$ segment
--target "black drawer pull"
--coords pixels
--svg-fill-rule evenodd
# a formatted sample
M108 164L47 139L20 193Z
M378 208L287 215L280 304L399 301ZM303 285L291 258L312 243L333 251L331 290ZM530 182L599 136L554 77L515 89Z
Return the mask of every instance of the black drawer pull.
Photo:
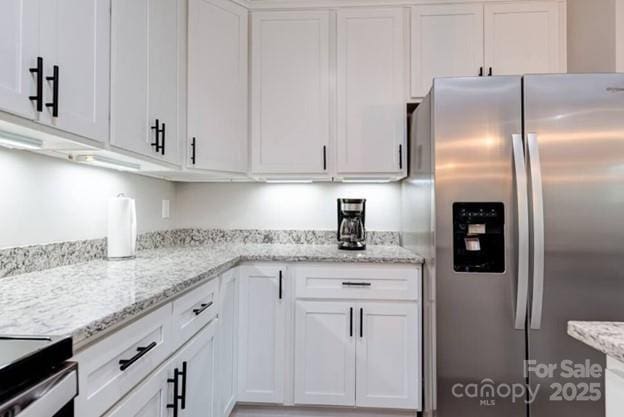
M38 56L37 61L37 66L34 68L30 68L29 70L31 74L36 74L36 95L28 97L30 100L36 102L36 108L37 112L42 112L43 108L43 58Z
M353 307L350 307L350 337L353 337Z
M184 410L186 406L186 396L187 374L187 363L185 360L182 365L182 370L180 374L181 374L182 378L182 395L180 396L181 404L181 409Z
M399 146L399 169L402 170L403 168L403 147L401 143Z
M360 308L360 338L363 338L363 308Z
M144 347L137 347L137 351L138 353L131 358L126 360L125 359L119 360L120 370L123 371L128 368L142 357L147 354L150 350L157 346L157 342L153 342L148 345Z
M207 309L213 305L213 302L211 301L208 303L202 303L200 306L200 308L193 309L193 313L198 316L199 315L205 311Z
M160 149L161 155L165 155L165 151L166 135L166 125L163 121L161 131L161 138L162 140L160 145ZM157 151L158 153L158 148Z
M58 117L59 101L59 68L56 64L53 67L53 75L50 77L46 77L46 80L52 83L53 92L52 97L52 102L46 103L46 107L52 108L52 117Z
M372 283L368 282L342 282L343 287L344 286L363 287L370 287Z
M155 141L150 144L150 146L154 147L155 151L158 153L160 150L160 134L161 132L160 123L159 119L155 119L155 124L152 126L150 126L151 130L155 130Z
M183 397L178 394L179 389L179 385L178 378L182 373L176 367L174 370L174 378L167 378L167 383L173 383L173 404L168 404L165 406L169 409L173 409L173 417L178 417L178 401ZM183 385L185 382L183 379Z
M283 298L283 274L281 270L279 272L279 295L278 293L279 299L281 299Z
M191 147L192 151L191 156L191 161L194 166L196 163L196 137L194 137L192 138Z

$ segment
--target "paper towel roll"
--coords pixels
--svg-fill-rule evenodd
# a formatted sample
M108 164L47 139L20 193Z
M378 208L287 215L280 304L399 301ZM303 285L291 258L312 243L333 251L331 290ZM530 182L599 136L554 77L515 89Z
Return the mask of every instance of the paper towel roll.
M130 258L135 256L136 248L136 238L137 234L136 225L136 209L134 199L128 198L121 194L115 198L110 199L108 203L108 222L107 245L107 255L109 259L122 258Z

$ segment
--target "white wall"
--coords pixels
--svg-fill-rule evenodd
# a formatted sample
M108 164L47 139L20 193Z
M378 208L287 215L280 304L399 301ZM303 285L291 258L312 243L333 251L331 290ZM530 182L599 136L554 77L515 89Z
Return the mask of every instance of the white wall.
M161 199L170 199L174 213L175 187L173 183L131 174L80 165L70 162L22 151L10 150L0 147L0 248L30 244L38 244L59 241L100 238L106 236L106 207L108 199L122 193L136 199L139 232L173 228L173 220L161 219Z
M367 198L366 226L368 230L385 231L400 231L400 185L396 183L386 184L338 184L324 183L302 184L228 183L201 184L197 182L176 185L176 227L182 227L262 229L331 230L336 229L336 199L340 197L358 197Z
M624 0L616 0L616 71L624 73Z
M567 6L568 20L568 72L574 73L595 72L614 72L616 67L616 28L615 7L616 1L620 2L623 0L568 0Z

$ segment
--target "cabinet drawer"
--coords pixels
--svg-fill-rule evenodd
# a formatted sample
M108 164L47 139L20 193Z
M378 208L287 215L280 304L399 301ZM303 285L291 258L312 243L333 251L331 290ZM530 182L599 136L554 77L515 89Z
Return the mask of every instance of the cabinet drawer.
M408 300L416 300L420 299L421 275L421 266L362 264L353 265L327 264L322 265L310 264L308 265L294 266L294 275L296 282L296 298L350 299Z
M606 395L605 393L606 409L606 417L612 417L620 416L624 415L624 371L615 369L607 369L605 373Z
M218 296L219 278L215 278L210 281L194 289L173 302L173 329L175 337L176 348L184 343L207 324L216 317L218 310Z
M166 305L114 333L78 354L75 359L79 362L79 380L80 394L75 400L76 415L83 417L99 417L111 406L124 396L133 387L163 362L173 350L171 330L171 303Z

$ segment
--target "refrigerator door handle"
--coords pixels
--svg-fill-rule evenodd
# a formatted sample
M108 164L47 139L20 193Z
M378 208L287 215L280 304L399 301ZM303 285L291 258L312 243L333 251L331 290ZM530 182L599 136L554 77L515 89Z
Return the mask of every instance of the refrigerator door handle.
M541 329L543 304L544 286L544 220L542 178L538 139L537 134L528 133L528 150L531 186L533 232L533 287L530 329Z
M525 327L528 304L529 270L529 217L528 198L527 175L522 135L518 134L512 135L513 155L516 190L518 225L518 231L517 290L515 306L514 325L515 329L524 329Z

